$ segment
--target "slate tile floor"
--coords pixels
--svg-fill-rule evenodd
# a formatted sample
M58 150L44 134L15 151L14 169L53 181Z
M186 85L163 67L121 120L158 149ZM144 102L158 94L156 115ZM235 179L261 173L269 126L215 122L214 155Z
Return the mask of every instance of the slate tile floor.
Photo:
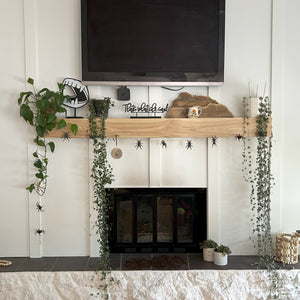
M180 258L182 262L179 266L172 267L171 270L202 270L206 269L219 270L248 270L246 269L253 270L257 269L257 265L251 265L258 261L257 256L244 256L230 255L228 265L221 267L217 266L212 263L203 261L202 254L198 253L172 253L168 254L152 253L130 253L126 254L111 254L111 266L113 270L162 270L160 269L167 270L165 267L161 269L158 265L152 266L151 263L152 259L161 255L172 256L176 256ZM12 261L12 265L5 267L0 266L0 272L4 272L53 271L93 271L97 269L98 258L82 257L47 257L39 258L17 257L8 257L10 258L1 257L0 260L7 260ZM146 267L142 265L131 269L126 262L126 261L134 259L150 262L150 266ZM279 264L279 267L286 269L300 269L300 263L293 265L285 265Z

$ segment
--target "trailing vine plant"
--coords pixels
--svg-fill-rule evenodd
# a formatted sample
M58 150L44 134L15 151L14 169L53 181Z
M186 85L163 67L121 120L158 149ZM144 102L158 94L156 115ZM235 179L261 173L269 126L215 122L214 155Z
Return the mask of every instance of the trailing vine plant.
M252 215L251 219L252 225L252 240L255 244L259 258L259 267L266 268L269 272L271 282L270 291L270 297L275 298L279 298L279 281L278 274L276 270L275 253L272 236L271 227L271 189L274 183L274 179L271 172L271 163L272 135L268 137L268 126L271 115L271 105L269 97L260 97L259 112L256 123L257 134L256 155L255 155L251 146L251 142L250 137L246 138L247 134L247 129L249 122L248 111L249 113L248 103L244 97L243 102L244 109L243 122L243 130L244 134L242 155L243 159L243 164L242 169L244 178L250 185L250 202Z
M105 120L107 119L109 110L113 104L108 97L103 100L98 102L98 109L100 109L100 116L98 111L97 113L98 119L96 117L95 107L92 100L89 103L89 132L90 136L93 140L93 164L91 172L91 177L93 180L94 208L97 212L96 227L97 228L96 233L98 235L99 249L99 262L98 267L102 274L100 287L103 293L105 299L109 299L108 286L107 282L113 281L113 278L108 276L111 270L110 264L109 237L111 226L109 219L112 207L109 195L107 191L106 186L112 183L113 179L112 169L107 159L107 151L106 147L107 143L106 137Z
M36 135L33 141L36 145L36 149L33 153L34 160L33 164L36 169L35 177L36 181L32 183L26 188L31 193L34 189L40 197L46 192L48 173L47 175L48 163L48 157L47 155L49 149L53 153L55 149L55 144L53 141L47 142L45 136L50 131L55 128L60 129L66 127L67 123L64 119L58 120L56 116L56 112L67 112L63 105L64 100L70 101L69 96L65 96L63 93L64 86L60 83L58 83L58 91L52 91L47 88L44 88L38 91L35 88L33 78L28 78L27 82L32 86L33 91L21 92L18 99L18 104L20 107L20 116L28 123L34 127ZM78 128L76 124L71 124L70 128L73 134L77 135Z

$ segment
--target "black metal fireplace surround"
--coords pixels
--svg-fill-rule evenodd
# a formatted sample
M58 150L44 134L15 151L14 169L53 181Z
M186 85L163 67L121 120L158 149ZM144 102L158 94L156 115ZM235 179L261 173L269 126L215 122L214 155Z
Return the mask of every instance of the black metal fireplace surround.
M182 252L191 253L200 252L199 243L206 239L207 225L207 218L206 189L202 188L125 188L120 189L111 189L109 193L112 201L112 228L110 236L110 252L115 253L178 253Z

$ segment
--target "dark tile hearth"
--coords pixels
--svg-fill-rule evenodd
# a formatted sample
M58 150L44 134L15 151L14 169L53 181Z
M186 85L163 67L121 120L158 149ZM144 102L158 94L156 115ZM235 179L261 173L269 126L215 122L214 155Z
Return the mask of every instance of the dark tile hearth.
M257 269L256 263L258 260L258 256L229 255L228 265L221 267L209 262L203 261L202 254L198 253L139 253L121 254L113 253L111 256L111 268L114 270L253 270ZM84 257L47 257L39 258L17 257L11 257L9 258L1 257L0 260L5 260L12 261L12 265L6 267L0 266L0 272L21 272L66 271L96 271L98 259L96 258ZM300 269L300 262L293 265L288 265L278 264L279 267L283 269Z

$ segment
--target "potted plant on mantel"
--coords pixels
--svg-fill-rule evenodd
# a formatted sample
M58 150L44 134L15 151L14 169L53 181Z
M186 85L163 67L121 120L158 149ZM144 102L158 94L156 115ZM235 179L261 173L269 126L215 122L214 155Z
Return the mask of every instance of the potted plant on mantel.
M209 239L210 240L206 240L201 243L200 244L200 248L203 249L203 257L204 261L214 262L213 261L213 256L215 248L219 245L214 241Z
M228 264L228 255L231 254L231 251L229 247L221 244L221 245L216 247L214 251L214 264L218 265L219 266L223 266Z

